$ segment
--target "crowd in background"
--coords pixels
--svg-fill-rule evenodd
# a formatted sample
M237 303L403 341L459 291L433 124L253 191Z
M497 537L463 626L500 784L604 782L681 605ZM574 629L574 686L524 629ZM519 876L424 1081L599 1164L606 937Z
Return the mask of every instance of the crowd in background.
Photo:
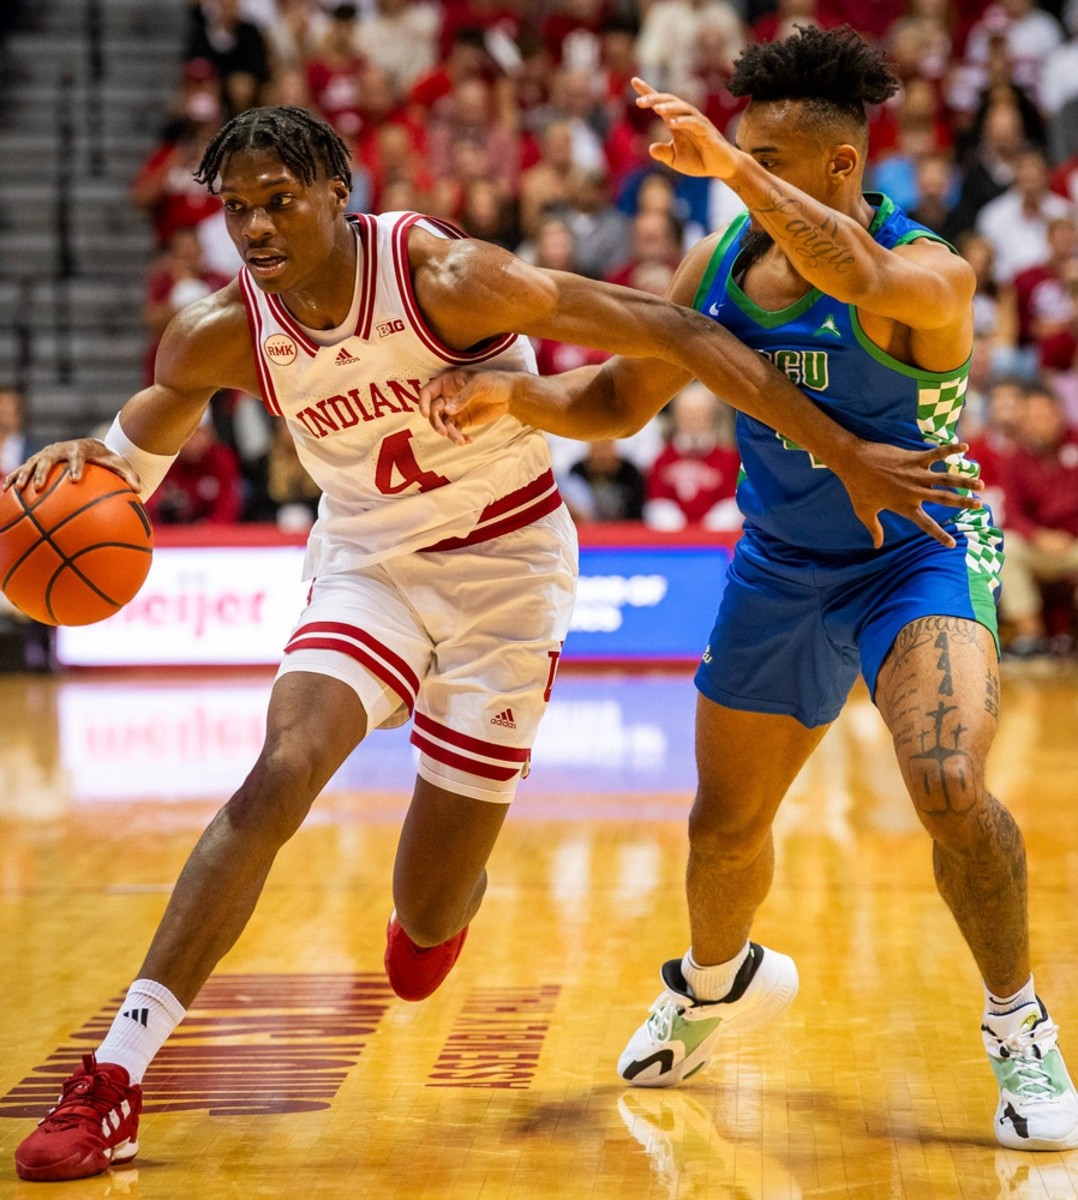
M786 36L797 24L851 25L886 50L903 87L894 98L871 113L867 182L956 245L977 271L975 351L962 436L974 444L1008 537L1008 626L1016 653L1041 654L1073 633L1072 584L1078 574L1078 1L878 0L552 0L544 5L512 0L360 0L193 0L185 58L158 144L132 183L132 199L152 224L160 255L147 282L148 372L152 370L153 345L175 310L229 280L239 266L218 202L191 179L208 140L229 116L257 103L306 105L330 121L354 152L352 208L369 211L417 210L437 216L538 263L663 294L686 250L741 210L740 200L721 182L673 175L648 157L648 144L665 138L652 115L634 106L633 74L688 98L730 137L743 104L724 88L734 61L747 42ZM577 521L641 520L664 531L690 524L737 529L732 414L720 400L693 384L641 435L612 445L554 441L555 467ZM217 396L213 420L188 447L154 503L157 520L277 519L296 529L310 522L318 499L285 434L272 428L250 397ZM580 347L544 342L535 346L541 371L556 373L603 357Z

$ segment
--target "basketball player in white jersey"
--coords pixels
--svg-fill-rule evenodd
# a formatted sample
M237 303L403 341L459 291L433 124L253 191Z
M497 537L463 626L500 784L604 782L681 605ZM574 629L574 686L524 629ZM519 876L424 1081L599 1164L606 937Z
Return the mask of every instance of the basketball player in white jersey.
M368 731L412 718L419 773L397 851L386 955L387 974L399 996L421 1000L438 986L455 961L486 886L485 864L527 761L569 624L576 574L575 533L557 494L543 435L509 416L486 428L463 452L430 429L417 404L420 386L447 365L472 363L535 370L525 333L675 361L714 389L785 432L838 471L866 525L886 506L918 521L942 476L930 472L941 452L911 454L860 442L831 422L778 372L703 316L643 294L539 269L414 214L346 217L350 172L346 149L331 128L302 109L276 108L246 111L223 128L207 149L197 178L221 196L230 233L246 264L234 283L176 315L158 349L155 382L125 404L104 443L86 439L49 446L7 477L5 487L41 481L57 461L67 461L76 480L88 460L109 466L149 496L221 387L247 391L289 424L302 462L325 493L305 558L312 594L289 642L270 698L265 745L251 773L206 829L183 869L145 961L101 1046L65 1084L60 1102L16 1151L17 1173L26 1180L61 1180L95 1174L135 1156L143 1073L212 970L244 929L278 850L299 827L320 790Z

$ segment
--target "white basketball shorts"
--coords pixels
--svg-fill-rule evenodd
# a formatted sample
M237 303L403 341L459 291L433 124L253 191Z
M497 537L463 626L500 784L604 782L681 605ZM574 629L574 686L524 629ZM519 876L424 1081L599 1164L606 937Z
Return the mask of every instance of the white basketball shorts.
M308 602L287 644L278 676L298 670L336 677L353 688L367 712L369 730L394 727L413 717L412 743L419 749L418 775L434 785L468 797L498 803L511 803L519 779L527 774L532 744L550 695L574 603L578 564L576 530L564 505L522 529L463 548L409 554L354 571L316 578Z

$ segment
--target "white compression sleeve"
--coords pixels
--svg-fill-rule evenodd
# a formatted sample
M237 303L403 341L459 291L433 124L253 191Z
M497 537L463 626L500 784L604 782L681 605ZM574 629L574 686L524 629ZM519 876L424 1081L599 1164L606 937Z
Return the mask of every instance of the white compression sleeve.
M110 450L126 459L138 474L140 482L139 498L144 501L150 497L160 484L177 456L152 454L135 445L124 433L117 415L104 439L104 443Z

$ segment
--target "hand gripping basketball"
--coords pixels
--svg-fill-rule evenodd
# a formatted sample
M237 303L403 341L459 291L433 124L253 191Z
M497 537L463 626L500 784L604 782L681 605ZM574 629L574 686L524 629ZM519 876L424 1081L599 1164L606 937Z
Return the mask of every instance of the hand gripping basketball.
M135 596L149 572L153 547L153 528L141 502L128 483L108 468L86 462L79 481L72 481L68 462L54 463L40 487L31 480L23 489L12 487L0 495L0 589L16 608L42 624L81 625L97 622L115 613Z

